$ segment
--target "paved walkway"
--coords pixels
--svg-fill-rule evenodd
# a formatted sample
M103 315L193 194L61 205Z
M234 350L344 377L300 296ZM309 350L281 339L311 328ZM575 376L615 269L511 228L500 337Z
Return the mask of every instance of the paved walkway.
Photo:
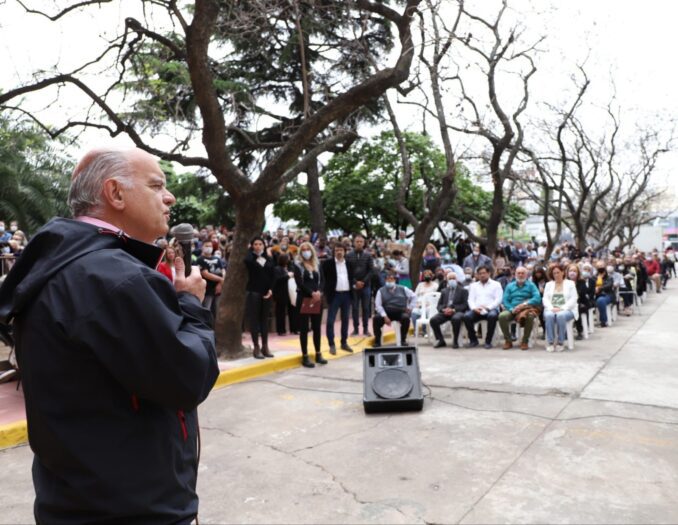
M268 359L264 362L253 357L249 357L233 360L221 360L219 365L222 372L238 372L234 374L222 374L219 384L223 386L266 373L292 368L299 366L296 359L300 354L299 336L292 334L281 336L272 333L269 338L270 347L277 359ZM21 387L17 388L17 382L13 381L8 383L0 384L0 449L22 443L26 441L25 429L25 407ZM361 336L349 337L349 344L356 347L358 351L371 342L371 338ZM327 339L323 336L321 348L330 357L327 353L329 349ZM0 359L7 359L8 348L3 346L0 350ZM249 334L244 334L244 344L251 345ZM335 333L340 334L340 324L338 320L335 326ZM344 351L338 350L339 357L348 355ZM339 336L334 342L339 345ZM309 343L312 349L312 343L309 336Z
M203 447L198 490L201 497L201 523L678 523L678 502L678 292L678 287L660 295L651 295L638 316L620 318L614 327L597 330L590 340L578 342L573 352L547 354L540 341L530 352L420 347L420 359L427 397L423 412L365 416L362 407L362 357L358 355L330 362L326 367L290 370L232 385L213 392L200 409ZM0 489L4 497L0 523L30 522L33 491L30 476L31 449L25 446L0 451Z

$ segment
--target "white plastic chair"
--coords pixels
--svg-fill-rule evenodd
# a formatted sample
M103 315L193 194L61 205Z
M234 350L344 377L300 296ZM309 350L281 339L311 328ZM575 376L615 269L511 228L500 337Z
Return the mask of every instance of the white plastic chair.
M589 326L589 317L588 312L584 312L586 313L580 313L580 317L582 326L582 335L584 339L588 339L589 338L589 334L592 333L591 329Z
M589 334L593 334L595 330L594 325L595 327L595 322L594 322L597 309L597 308L594 307L590 309L589 308L587 316L588 320L588 324Z
M474 329L477 335L478 331L478 327L480 324L482 335L482 340L485 342L488 329L488 322L486 319L482 319L474 323ZM495 345L501 332L498 321L495 326L495 331L493 335L492 344Z
M418 346L418 339L423 326L427 327L426 336L428 342L430 340L431 332L430 320L437 312L437 306L441 293L439 292L431 292L426 294L422 297L421 316L417 321L417 323L414 329L415 346Z

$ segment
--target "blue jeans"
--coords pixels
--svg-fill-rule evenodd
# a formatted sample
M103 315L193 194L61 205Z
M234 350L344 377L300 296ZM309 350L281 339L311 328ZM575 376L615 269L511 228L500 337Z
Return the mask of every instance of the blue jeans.
M336 292L330 304L329 303L326 324L326 333L329 345L334 345L334 325L336 317L338 311L341 310L341 344L347 344L349 324L349 313L351 302L351 292L348 291L344 292Z
M371 285L366 284L361 290L354 289L352 292L352 312L354 331L358 333L360 324L360 313L362 313L363 331L368 333L369 327L369 320L371 316Z
M596 305L598 308L599 313L599 317L601 324L608 324L607 311L607 306L612 302L609 296L605 295L600 295L596 300Z
M574 312L567 310L562 310L559 312L555 313L551 311L544 311L543 315L544 317L547 344L551 345L554 343L555 335L555 326L557 323L558 329L558 344L562 345L564 342L567 332L566 333L567 323L574 318Z

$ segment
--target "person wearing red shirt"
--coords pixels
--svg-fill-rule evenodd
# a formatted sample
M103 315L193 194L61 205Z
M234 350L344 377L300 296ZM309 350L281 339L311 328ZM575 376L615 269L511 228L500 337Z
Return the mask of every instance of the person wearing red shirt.
M645 261L645 264L649 279L654 283L655 289L657 293L661 293L661 266L659 260L659 255L656 253L654 253L652 258Z

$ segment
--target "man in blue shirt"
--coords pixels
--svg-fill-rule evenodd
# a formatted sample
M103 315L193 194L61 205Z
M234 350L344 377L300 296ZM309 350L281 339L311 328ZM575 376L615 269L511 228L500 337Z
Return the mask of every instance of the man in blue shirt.
M538 289L532 281L527 279L527 269L521 265L515 272L515 279L506 286L503 297L503 304L504 310L499 316L499 324L505 340L503 350L512 349L512 341L510 331L510 323L515 320L524 326L523 337L520 346L521 350L527 350L530 336L534 323L534 319L538 316L541 309L542 300Z

